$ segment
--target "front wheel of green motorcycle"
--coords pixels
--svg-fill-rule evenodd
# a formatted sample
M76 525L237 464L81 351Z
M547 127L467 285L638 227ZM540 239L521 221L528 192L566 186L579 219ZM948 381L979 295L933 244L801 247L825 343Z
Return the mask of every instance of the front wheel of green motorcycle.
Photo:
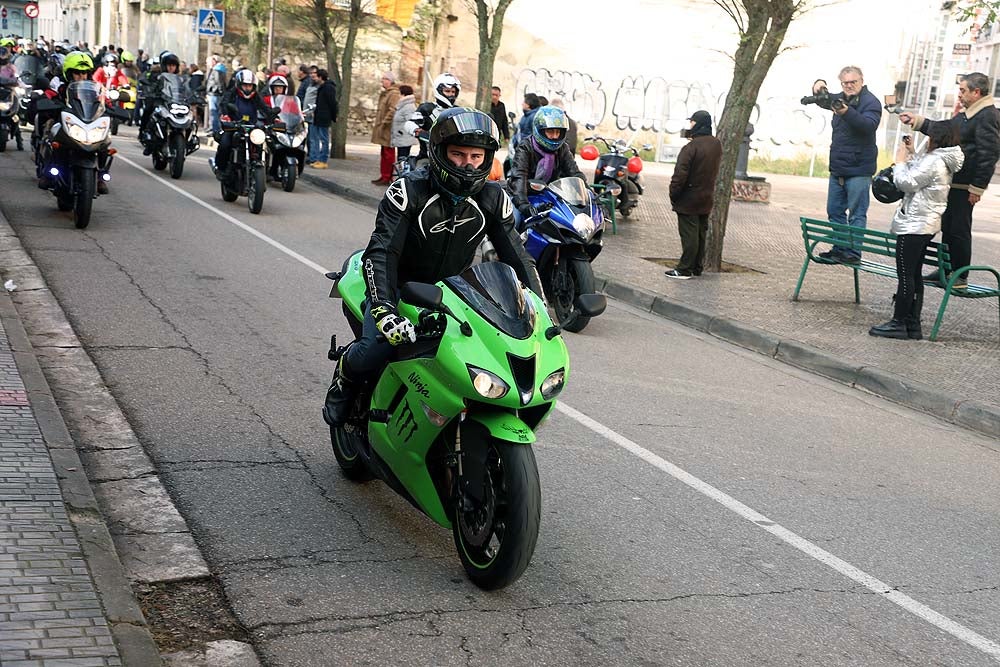
M500 589L516 581L528 566L537 541L540 521L541 492L536 462L531 447L492 440L489 449L483 485L483 500L479 504L467 498L455 508L453 520L453 536L460 559L469 578L478 587L485 590Z
M337 461L345 477L353 481L360 482L370 481L373 477L368 467L357 451L360 445L357 435L348 431L344 426L330 426L332 447Z

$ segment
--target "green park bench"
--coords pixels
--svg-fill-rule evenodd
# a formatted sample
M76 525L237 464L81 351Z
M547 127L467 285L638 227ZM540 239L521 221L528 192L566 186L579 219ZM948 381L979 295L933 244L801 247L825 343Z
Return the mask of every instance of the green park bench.
M853 270L854 278L855 302L860 304L859 272L866 272L898 280L895 263L896 251L896 238L894 234L873 230L857 228L832 222L800 217L801 229L806 251L806 257L792 299L798 301L805 274L811 263L845 266ZM939 275L951 276L944 287L936 282L925 282L925 287L935 287L943 289L944 293L930 337L932 341L936 339L950 297L967 298L997 298L1000 314L1000 274L994 267L973 265L963 267L958 271L952 270L947 243L931 242L925 252L922 264L939 271ZM816 251L817 244L828 244L851 248L864 254L862 260L856 264L821 258ZM960 271L969 271L968 278L975 271L992 273L997 281L997 288L969 283L967 289L954 289L954 284ZM893 259L892 264L881 263L865 257L878 256Z

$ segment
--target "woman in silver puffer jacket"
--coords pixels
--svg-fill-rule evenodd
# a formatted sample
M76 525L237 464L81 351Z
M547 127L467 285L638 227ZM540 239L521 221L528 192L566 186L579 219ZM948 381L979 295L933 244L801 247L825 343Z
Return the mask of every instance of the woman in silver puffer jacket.
M896 234L896 260L898 280L893 318L886 323L872 327L868 333L874 336L904 339L921 339L920 314L923 303L923 285L921 270L924 253L929 242L941 228L942 215L946 207L953 175L961 168L964 158L959 142L958 132L948 125L930 137L927 153L914 156L911 143L901 143L892 171L894 185L905 194L891 222L891 232Z

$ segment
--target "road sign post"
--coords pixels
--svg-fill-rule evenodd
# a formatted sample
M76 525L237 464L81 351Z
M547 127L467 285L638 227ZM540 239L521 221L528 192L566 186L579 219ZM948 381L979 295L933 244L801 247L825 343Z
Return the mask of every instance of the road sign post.
M223 37L225 32L225 14L223 10L213 9L198 9L197 30L199 36L212 37Z

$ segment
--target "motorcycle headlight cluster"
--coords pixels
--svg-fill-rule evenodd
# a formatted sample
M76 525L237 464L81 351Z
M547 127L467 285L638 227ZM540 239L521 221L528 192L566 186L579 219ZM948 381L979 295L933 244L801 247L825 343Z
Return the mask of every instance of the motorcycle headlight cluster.
M509 387L504 381L494 374L488 371L471 366L467 366L473 386L479 394L485 398L494 399L502 398L509 391Z
M172 115L179 116L185 115L189 113L190 109L189 105L173 103L171 105L170 112Z
M586 240L588 240L592 237L596 230L596 226L591 216L583 213L579 213L574 218L572 222L573 227L580 236Z
M266 133L262 129L258 128L254 128L249 134L249 140L253 143L257 145L261 145L265 143L266 139Z
M19 86L14 88L16 95L20 97L24 97L27 93L27 89Z
M295 148L303 144L302 143L306 140L308 132L304 124L300 124L300 130L297 132L292 141L292 147Z
M565 381L565 369L559 369L548 376L542 383L540 389L540 393L545 400L550 400L561 392Z
M95 123L88 124L80 123L75 117L63 111L61 120L63 127L70 138L79 143L85 145L90 145L100 143L107 139L110 129L110 119L106 117L99 118Z

